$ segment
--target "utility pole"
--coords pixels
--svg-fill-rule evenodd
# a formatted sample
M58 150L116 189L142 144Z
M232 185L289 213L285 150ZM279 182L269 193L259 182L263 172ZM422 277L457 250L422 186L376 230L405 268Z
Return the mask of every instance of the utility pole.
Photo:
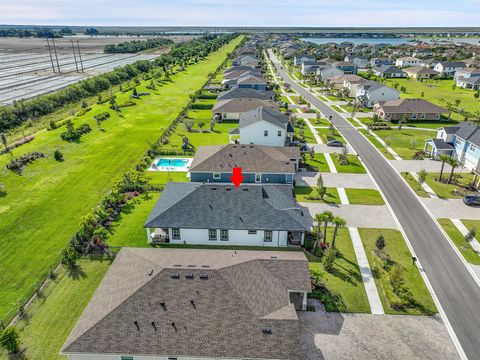
M54 73L56 73L55 67L54 64L52 55L51 50L49 39L47 37L46 41L47 39L47 46L49 51L49 55L51 62L52 68Z
M71 42L74 58L76 69L77 74L79 71L79 70L76 57L75 48L73 41L72 39Z
M79 58L81 67L81 71L84 72L83 62L82 59L79 45L79 41L77 39L77 46Z
M53 38L52 40L54 53L57 65L58 73L62 73L61 72L60 68L57 54L56 49L55 42Z

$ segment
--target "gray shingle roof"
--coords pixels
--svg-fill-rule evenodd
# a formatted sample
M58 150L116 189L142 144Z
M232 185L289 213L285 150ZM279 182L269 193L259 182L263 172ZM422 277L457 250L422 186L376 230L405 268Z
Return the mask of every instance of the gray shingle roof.
M118 255L78 322L64 346L62 353L125 354L137 355L221 358L275 359L299 359L299 324L293 305L288 301L288 290L311 291L307 260L302 252L241 251L223 250L160 249L124 248ZM271 334L262 333L262 326L271 328ZM202 279L199 275L208 275L208 279ZM191 273L194 279L186 278ZM194 263L194 269L187 266ZM176 274L180 278L171 278Z
M259 77L249 74L242 76L237 80L237 84L266 84L267 82L263 79Z
M453 150L454 148L455 147L451 144L447 143L442 139L436 138L434 139L432 139L432 141L437 149L442 150Z
M378 72L386 74L397 73L406 73L395 66L393 65L381 65L383 66L374 67L373 70Z
M233 98L231 99L221 100L216 103L212 109L212 113L240 113L248 111L260 107L270 108L278 111L278 104L272 101L268 100L264 100L248 98Z
M241 185L237 190L233 185L223 184L175 183L168 183L147 220L144 226L151 228L171 227L178 228L208 229L210 228L240 230L254 229L259 230L302 231L310 229L309 220L305 217L295 201L291 185Z
M477 146L480 146L480 128L477 124L467 121L454 126L446 127L443 129L449 134L454 134L459 137Z
M288 116L278 111L273 110L267 107L262 106L240 114L239 122L239 127L241 128L260 121L265 121L282 128L282 130L286 128L289 121Z
M233 89L219 93L217 97L217 101L238 98L248 98L264 100L268 100L272 99L274 95L274 91L262 91L251 88L233 88Z
M250 145L228 144L230 145L206 146L200 146L190 167L190 172L231 172L234 167L241 167L244 173L252 173L256 172L269 173L295 173L295 162L289 159L301 159L299 147L276 147L257 145Z
M449 111L439 106L427 101L422 99L410 98L408 99L401 99L379 102L380 107L381 106L385 113L402 113L406 114L415 113L445 113Z

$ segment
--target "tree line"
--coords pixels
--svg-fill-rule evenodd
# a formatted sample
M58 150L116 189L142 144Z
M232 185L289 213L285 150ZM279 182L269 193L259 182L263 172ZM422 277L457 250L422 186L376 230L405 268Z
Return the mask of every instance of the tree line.
M154 38L156 39L138 40L134 40L121 43L117 44L109 44L104 47L104 53L134 53L146 50L163 47L170 45L174 43L171 39L163 38Z
M72 35L73 33L71 29L67 27L61 29L57 31L47 28L43 27L41 28L28 29L16 28L0 29L0 37L8 37L31 38L59 38L65 35Z
M30 99L17 101L13 104L0 107L0 133L22 125L28 121L37 121L40 117L51 114L65 106L82 100L98 94L124 82L135 78L141 74L145 74L160 69L166 73L172 66L179 65L184 66L191 62L197 62L233 39L237 34L225 34L221 35L209 35L180 44L174 45L169 53L163 54L151 62L143 60L114 69L110 72L87 79L50 94L43 95Z

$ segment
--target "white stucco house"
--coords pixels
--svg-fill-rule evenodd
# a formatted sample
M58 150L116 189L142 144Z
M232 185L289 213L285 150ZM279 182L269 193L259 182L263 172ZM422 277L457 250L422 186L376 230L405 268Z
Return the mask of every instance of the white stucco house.
M421 66L422 62L422 60L418 58L412 57L408 56L410 57L401 57L395 60L395 66L400 67L410 67Z
M453 77L456 71L462 69L466 68L466 67L465 63L461 62L445 62L441 61L436 64L433 69L438 72L443 76L449 77Z
M377 102L395 100L400 98L400 92L383 84L373 81L369 81L357 86L357 90L356 97L357 101L361 103L365 106L371 108Z

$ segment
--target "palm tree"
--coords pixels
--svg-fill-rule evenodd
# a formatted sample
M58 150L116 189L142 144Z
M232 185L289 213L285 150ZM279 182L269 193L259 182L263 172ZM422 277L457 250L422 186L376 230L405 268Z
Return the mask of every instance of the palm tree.
M332 239L332 247L335 248L335 242L338 232L339 229L345 227L346 223L346 220L342 218L337 216L332 219L332 222L334 225L335 226Z
M316 236L316 240L313 249L314 249L320 244L320 240L322 239L321 229L321 225L323 221L322 214L316 214L315 216L315 220L317 224L316 229L317 231Z
M439 181L442 181L442 179L444 168L445 163L448 162L451 157L450 156L446 154L443 154L439 156L439 158L442 162L440 174L439 179Z
M456 167L460 166L460 162L458 160L451 158L449 158L448 163L451 167L451 172L448 181L448 183L451 183L453 176L455 168L458 168Z
M331 222L334 217L332 212L326 210L319 214L318 213L319 219L323 222L324 226L323 243L326 244L326 235L328 223Z

